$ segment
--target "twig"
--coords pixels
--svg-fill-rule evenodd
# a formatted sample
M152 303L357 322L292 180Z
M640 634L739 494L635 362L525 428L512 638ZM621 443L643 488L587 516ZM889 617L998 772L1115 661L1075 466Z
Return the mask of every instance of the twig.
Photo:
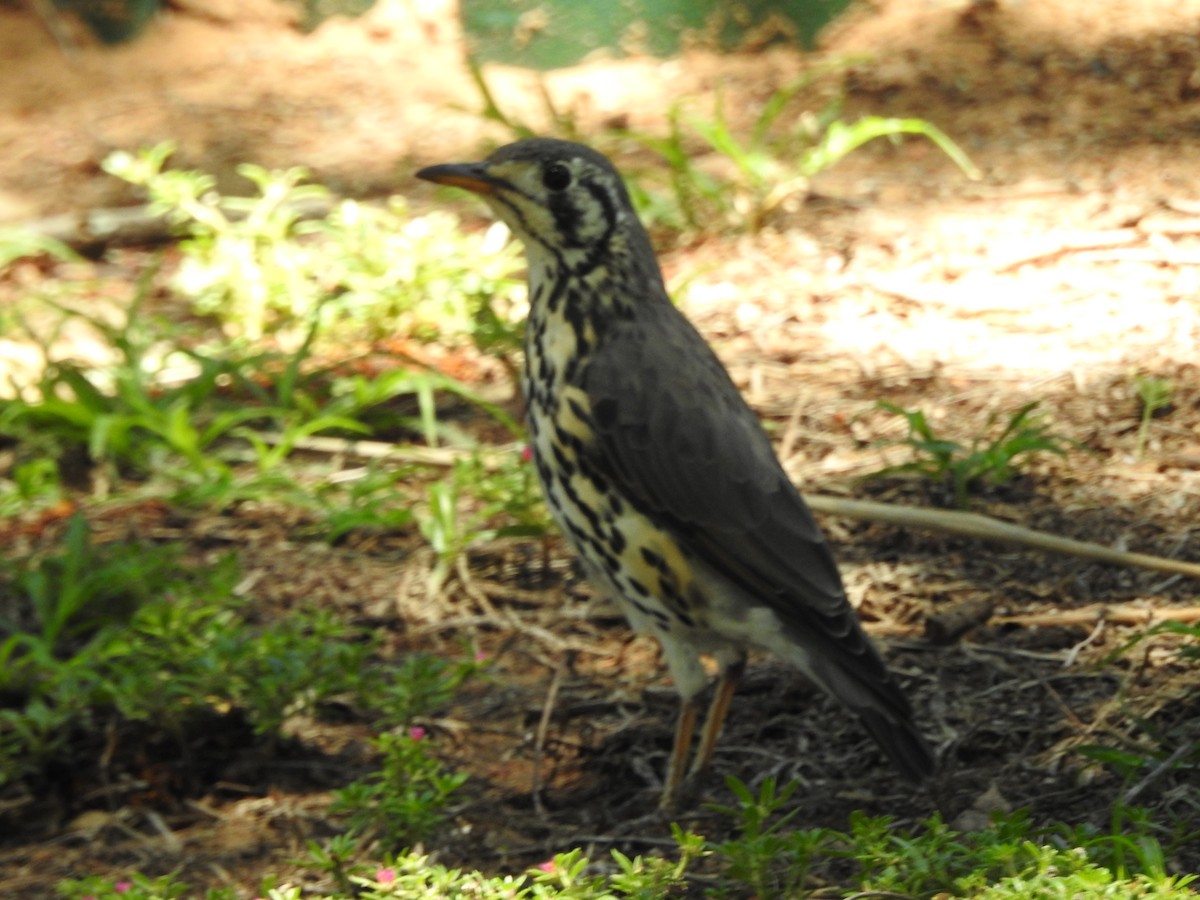
M988 621L995 606L995 600L989 596L969 597L965 600L954 604L949 608L928 616L925 623L925 637L935 644L946 645L952 643L968 631Z
M471 577L465 554L457 554L454 566L460 585L468 596L473 600L484 615L493 621L498 620L499 616L497 610L486 593L475 585Z
M540 815L545 815L545 810L541 799L542 779L542 760L549 727L564 675L570 665L571 651L567 651L562 657L555 671L544 702L535 737L531 793L534 809Z
M999 260L991 267L994 272L1001 273L1014 270L1028 264L1049 261L1069 253L1084 251L1108 249L1133 245L1144 240L1146 236L1137 228L1121 228L1102 231L1079 232L1058 237L1057 239L1047 238L1047 245L1032 252L1012 256L1005 260Z
M120 246L147 246L177 239L187 233L185 228L176 227L162 214L148 206L96 209L77 214L61 214L25 223L23 229L57 241L79 252L93 255L110 248ZM306 220L322 218L332 210L332 201L316 198L303 202L288 205L299 219ZM248 213L238 210L230 210L225 213L231 220L238 221L245 218Z
M1065 538L1006 522L979 513L933 509L849 499L835 496L810 494L805 496L809 505L814 511L855 519L881 522L988 540L994 540L1116 565L1137 567L1200 578L1200 564L1139 553L1118 550L1094 543ZM433 466L450 467L456 460L468 456L467 452L452 448L399 447L382 442L349 440L317 436L296 440L295 447L319 453L353 455L370 459L391 459ZM512 453L518 445L492 451L477 451L484 467L496 467L505 456ZM269 444L285 440L282 435L266 434L261 437Z
M296 449L313 453L370 460L380 459L435 467L450 468L458 461L469 458L476 453L485 468L492 469L502 464L504 458L520 451L519 444L505 445L501 447L469 451L448 447L426 447L415 445L399 446L388 442L316 436L310 436L294 439L280 433L266 432L259 436L268 445L290 443ZM355 477L363 477L366 473L356 473Z
M1122 799L1123 803L1130 804L1151 784L1157 780L1177 762L1189 753L1196 747L1198 742L1194 740L1182 744L1142 779L1125 793Z
M1063 663L1063 668L1068 668L1072 666L1079 653L1085 648L1094 642L1103 632L1108 621L1108 616L1099 616L1090 634L1083 640L1078 642L1069 649L1067 656Z
M70 29L63 19L62 14L51 0L27 0L27 5L31 8L41 21L46 30L58 45L60 51L69 59L73 59L77 56L79 48Z
M819 512L856 519L882 522L989 540L994 540L1116 565L1132 566L1200 578L1200 564L1155 556L1118 550L1094 543L1064 538L1009 523L981 514L950 510L940 510L849 499L826 495L805 495L810 507Z
M997 624L1010 624L1031 627L1041 627L1089 625L1098 620L1112 624L1127 625L1150 625L1165 621L1174 621L1183 623L1200 621L1200 607L1196 606L1155 609L1131 605L1121 605L1113 607L1094 605L1084 608L1051 612L996 617L993 621Z

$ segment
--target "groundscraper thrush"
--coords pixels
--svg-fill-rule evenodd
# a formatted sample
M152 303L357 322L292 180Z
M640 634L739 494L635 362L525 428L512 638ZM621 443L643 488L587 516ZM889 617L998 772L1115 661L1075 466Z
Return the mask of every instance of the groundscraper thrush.
M911 708L848 604L837 566L811 512L781 467L764 431L710 347L668 298L655 255L618 173L605 157L580 144L533 138L502 147L483 162L429 166L416 174L421 178L479 194L523 243L527 254L530 310L526 329L523 385L534 461L550 508L595 586L611 594L634 627L652 632L660 642L682 704L666 775L663 806L675 806L681 794L701 696L708 681L700 656L709 654L719 666L718 682L688 775L693 777L708 767L749 648L768 650L798 668L855 714L900 772L917 781L933 772L934 758L913 722Z

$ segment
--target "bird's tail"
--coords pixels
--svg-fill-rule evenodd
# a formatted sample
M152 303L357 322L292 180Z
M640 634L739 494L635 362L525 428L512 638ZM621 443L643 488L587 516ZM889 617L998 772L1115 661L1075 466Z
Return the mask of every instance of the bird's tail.
M899 772L911 781L919 783L934 773L936 767L934 754L916 726L910 703L877 654L868 644L869 650L850 664L832 665L814 673L827 691L857 716Z
M919 783L932 775L936 768L933 752L915 725L908 709L892 710L873 706L855 710L864 726L900 773L913 782Z

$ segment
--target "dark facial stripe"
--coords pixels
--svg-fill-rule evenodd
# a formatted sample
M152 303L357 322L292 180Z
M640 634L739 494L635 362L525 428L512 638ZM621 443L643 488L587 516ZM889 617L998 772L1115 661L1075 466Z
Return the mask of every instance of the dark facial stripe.
M583 276L589 273L599 265L602 257L609 252L609 244L616 230L618 217L617 209L611 196L604 186L589 181L582 184L603 209L603 215L606 226L604 233L592 244L591 251L585 259L573 270L577 276Z
M522 233L529 235L535 234L529 227L527 221L518 205L511 201L504 192L498 192L493 195L493 200L503 205L511 211L514 220L519 223L519 228ZM512 193L519 193L513 189Z

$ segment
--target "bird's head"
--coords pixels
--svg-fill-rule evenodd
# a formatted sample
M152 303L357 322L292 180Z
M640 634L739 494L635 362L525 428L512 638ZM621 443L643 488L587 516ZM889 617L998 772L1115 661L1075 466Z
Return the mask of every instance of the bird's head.
M437 165L418 170L417 177L440 184L456 186L480 195L526 246L531 257L550 256L574 272L586 271L617 254L650 248L620 176L607 158L583 145L565 141L541 138L524 140L501 147L483 162Z

